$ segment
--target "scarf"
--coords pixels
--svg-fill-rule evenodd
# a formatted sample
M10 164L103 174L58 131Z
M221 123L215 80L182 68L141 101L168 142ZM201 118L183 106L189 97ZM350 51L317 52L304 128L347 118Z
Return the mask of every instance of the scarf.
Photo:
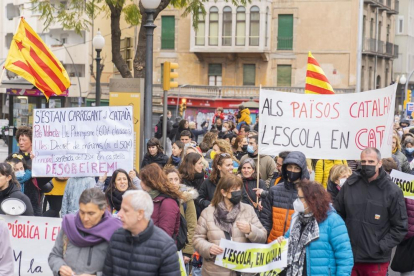
M104 214L101 219L99 223L91 228L85 228L82 223L78 212L77 214L68 214L63 217L62 226L63 231L67 236L70 242L74 245L78 247L85 247L94 246L106 241L109 242L114 232L120 228L121 228L122 224L120 220L116 218L112 217L109 211L105 210Z
M293 226L292 226L289 240L289 244L287 256L287 262L288 266L287 275L292 276L301 276L303 272L304 266L305 257L306 253L306 246L319 237L319 227L317 222L312 213L309 214L299 213L297 217L297 220Z
M392 154L395 154L397 152L398 148L396 146L395 150L392 150Z
M240 212L240 203L233 206L232 210L229 213L224 202L225 201L221 201L215 209L214 214L214 221L217 226L223 231L228 232L232 237L232 228L233 224L235 221L237 216Z
M157 190L152 190L147 193L151 196L152 200L154 200L159 194L160 196L160 192Z
M124 192L120 192L120 191L116 189L111 193L111 199L110 197L112 207L117 211L119 211L121 207L122 201L122 194L123 196Z
M172 154L171 158L172 156L172 161L175 166L176 164L176 166L180 164L181 160L181 157L173 156Z

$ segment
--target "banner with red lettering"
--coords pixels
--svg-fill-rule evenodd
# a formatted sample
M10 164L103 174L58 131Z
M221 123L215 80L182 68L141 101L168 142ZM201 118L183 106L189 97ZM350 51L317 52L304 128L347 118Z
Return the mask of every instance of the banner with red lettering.
M133 170L134 148L134 132L132 106L108 106L104 107L61 108L53 109L35 109L33 124L33 153L35 157L32 163L32 176L39 176L68 177L97 176L107 173L109 177L116 170L121 168L127 171Z
M4 220L8 226L15 265L14 271L14 275L20 276L31 275L37 275L52 276L53 274L48 265L48 258L51 251L55 244L55 241L60 230L62 219L60 218L47 218L39 217L17 216L0 215L0 219Z
M259 133L259 153L273 156L283 151L302 151L307 158L318 159L351 160L360 159L360 152L367 147L375 147L379 149L384 157L391 157L391 152L394 117L395 96L397 83L386 88L358 93L326 95L289 93L261 89L259 112L260 116Z

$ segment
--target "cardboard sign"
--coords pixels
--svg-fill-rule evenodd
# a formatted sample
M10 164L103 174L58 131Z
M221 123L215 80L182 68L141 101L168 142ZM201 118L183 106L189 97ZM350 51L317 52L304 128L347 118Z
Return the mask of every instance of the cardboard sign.
M219 246L224 249L224 253L216 257L215 264L232 270L247 273L260 273L265 272L270 273L270 271L283 268L287 266L287 260L288 240L284 240L280 245L276 240L269 244L241 243L231 241L222 238ZM268 274L272 276L276 274ZM269 275L265 273L264 275Z
M55 244L56 239L60 230L62 219L60 218L49 218L37 217L0 215L0 219L4 220L8 226L15 265L14 271L14 275L22 276L29 275L37 275L52 276L53 274L49 267L48 258L51 251Z
M309 158L318 159L347 160L360 159L360 152L367 147L375 147L379 149L384 157L391 157L391 152L393 128L396 84L386 88L359 93L327 95L305 94L299 94L266 90L260 89L260 101L259 112L260 116L259 133L259 154L276 155L283 151L301 151Z
M390 174L390 176L394 183L398 185L402 190L405 198L414 199L414 175L409 174L401 172L397 170L392 170Z
M133 167L134 137L133 114L131 106L113 107L94 107L47 109L34 109L33 142L33 152L35 156L32 166L32 173L34 177L42 176L65 177L99 176L107 173L109 177L116 169L122 168L129 172Z

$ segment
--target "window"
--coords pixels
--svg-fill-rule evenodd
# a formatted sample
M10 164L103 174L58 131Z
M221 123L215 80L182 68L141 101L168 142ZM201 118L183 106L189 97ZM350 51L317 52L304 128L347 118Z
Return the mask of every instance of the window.
M243 67L243 85L255 85L255 64L244 64Z
M161 49L174 49L175 39L175 17L173 16L162 16L161 19L162 19L161 26L162 24L161 37Z
M382 76L378 75L376 81L376 89L382 88L381 87L381 77Z
M385 71L385 76L384 81L385 79L385 86L387 86L389 82L388 80L389 76L389 68L387 67Z
M209 64L208 71L209 82L209 86L221 86L222 84L222 64Z
M366 17L364 14L363 19L363 37L362 35L363 39L365 39L366 29Z
M369 88L367 89L372 90L373 86L373 75L372 66L370 66L369 69L369 77L368 82L369 86L368 86Z
M291 85L291 65L278 65L277 68L277 86L282 87L290 87Z
M398 27L397 25L398 29L397 32L400 34L404 33L403 32L403 24L404 22L403 17L399 17L398 20Z
M257 6L253 6L250 10L250 32L249 45L252 46L259 46L260 23L260 10Z
M210 11L209 20L210 18L209 27L209 45L217 46L218 44L218 30L219 22L218 8L216 7L212 7L211 9L210 7Z
M389 43L390 33L390 26L388 23L387 26L386 33L387 31L386 36L386 42Z
M379 21L378 28L378 38L376 39L381 40L382 35L381 37L381 35L382 31L381 33L382 29L382 23L383 22Z
M246 23L246 18L245 9L244 7L239 7L237 8L236 21L236 45L239 46L244 46L245 44Z
M134 69L133 68L134 48L133 41L131 37L127 37L120 40L120 53L122 57L122 58L126 63L130 71ZM116 73L120 72L119 71L114 64L114 72Z
M222 44L224 46L231 46L232 42L232 9L229 7L225 7L223 10L223 25Z
M205 43L205 17L200 8L199 12L198 21L199 19L198 26L198 27L196 31L196 42L195 40L196 45L204 45Z
M371 39L375 38L375 31L374 20L375 19L371 18L370 25L370 37Z
M280 14L278 18L278 42L277 49L280 50L292 50L293 46L293 15L291 14Z
M267 47L268 43L268 23L269 11L269 7L267 7L266 10L265 26L265 47Z

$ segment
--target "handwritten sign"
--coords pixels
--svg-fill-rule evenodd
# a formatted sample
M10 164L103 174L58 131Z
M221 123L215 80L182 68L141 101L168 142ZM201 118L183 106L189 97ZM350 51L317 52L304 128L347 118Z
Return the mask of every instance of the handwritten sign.
M220 247L224 249L224 253L216 256L215 264L232 270L247 273L257 273L268 272L262 275L277 275L275 274L270 274L272 270L276 272L287 266L287 258L288 240L284 240L281 245L276 241L269 244L239 243L224 239L220 240Z
M412 199L414 199L414 175L409 174L401 172L397 170L392 170L390 174L390 176L394 183L398 185L402 190L405 198Z
M391 157L391 152L394 116L395 96L397 84L394 85L381 89L359 93L327 95L301 94L260 90L260 101L259 112L260 116L259 133L259 154L276 155L282 151L302 151L307 158L324 159L360 159L360 152L367 147L377 147L385 157Z
M133 167L134 134L132 106L116 107L107 107L64 108L54 109L34 109L33 140L33 151L35 156L32 167L33 176L75 177L88 176L96 176L103 175L106 171L109 176L117 169L121 168L130 171Z
M59 218L46 218L38 217L14 216L0 215L0 219L4 220L8 226L15 265L15 275L21 276L38 274L36 275L52 276L53 274L49 267L48 260L49 254L54 246L57 237L61 227L62 220Z

